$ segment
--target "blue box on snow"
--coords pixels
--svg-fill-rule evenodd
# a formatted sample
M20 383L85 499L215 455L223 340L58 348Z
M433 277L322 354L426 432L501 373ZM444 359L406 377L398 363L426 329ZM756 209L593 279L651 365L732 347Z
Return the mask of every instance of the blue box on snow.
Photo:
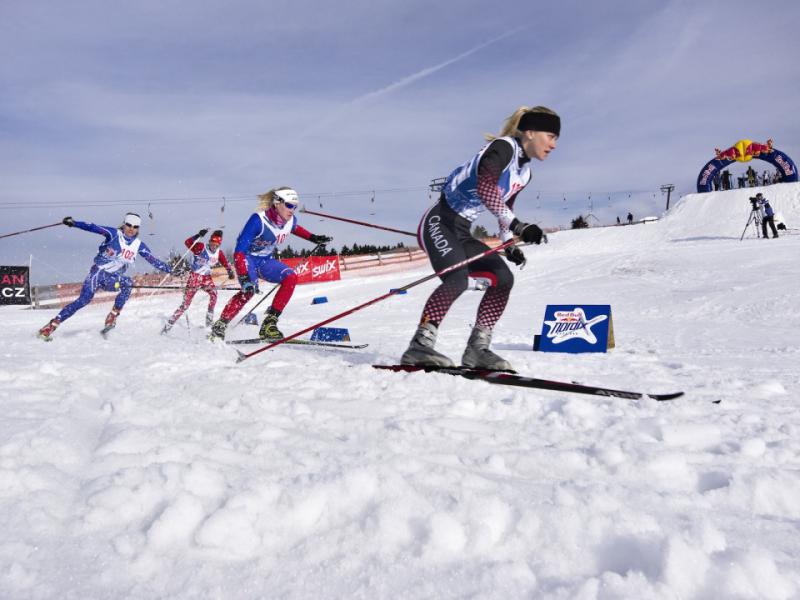
M257 325L259 324L257 316L253 313L251 312L246 315L244 319L244 323L250 325Z
M312 300L312 305L325 303L329 302L326 296L320 296L318 297L314 297Z
M545 352L564 352L569 353L604 352L615 347L611 309L610 305L547 305L540 336L535 336L533 349Z
M310 339L314 341L328 341L332 342L339 341L350 341L349 332L347 328L333 328L321 327L314 330Z

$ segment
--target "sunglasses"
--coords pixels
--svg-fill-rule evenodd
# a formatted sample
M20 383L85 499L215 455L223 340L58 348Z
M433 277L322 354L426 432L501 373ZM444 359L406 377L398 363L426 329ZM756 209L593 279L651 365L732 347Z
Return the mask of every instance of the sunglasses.
M138 225L133 225L129 223L125 222L125 226L135 229L139 229L141 227Z
M299 207L299 202L292 201L288 201L284 200L283 203L286 207L287 208L291 210L295 210Z

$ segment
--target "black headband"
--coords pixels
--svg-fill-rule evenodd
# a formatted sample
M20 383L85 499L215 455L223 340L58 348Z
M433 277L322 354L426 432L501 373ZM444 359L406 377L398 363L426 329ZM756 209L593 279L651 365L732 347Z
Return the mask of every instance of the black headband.
M532 130L537 131L549 132L559 136L561 127L560 117L554 114L538 112L527 112L522 115L517 129L520 131Z

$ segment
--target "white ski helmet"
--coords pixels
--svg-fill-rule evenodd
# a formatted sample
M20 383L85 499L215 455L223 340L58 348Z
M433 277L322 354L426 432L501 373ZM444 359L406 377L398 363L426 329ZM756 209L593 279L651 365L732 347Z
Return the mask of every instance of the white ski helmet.
M299 204L299 197L296 191L291 188L283 188L274 190L274 203L282 202L289 205L291 207L296 208Z

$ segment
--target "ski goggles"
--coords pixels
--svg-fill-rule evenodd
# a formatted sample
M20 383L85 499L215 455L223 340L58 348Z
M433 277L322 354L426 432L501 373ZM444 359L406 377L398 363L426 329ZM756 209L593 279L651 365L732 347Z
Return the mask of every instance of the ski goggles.
M299 206L299 201L289 200L283 200L283 204L289 209L292 210L296 210Z
M140 227L140 225L135 225L130 223L126 221L124 224L126 226L135 229L139 229Z

